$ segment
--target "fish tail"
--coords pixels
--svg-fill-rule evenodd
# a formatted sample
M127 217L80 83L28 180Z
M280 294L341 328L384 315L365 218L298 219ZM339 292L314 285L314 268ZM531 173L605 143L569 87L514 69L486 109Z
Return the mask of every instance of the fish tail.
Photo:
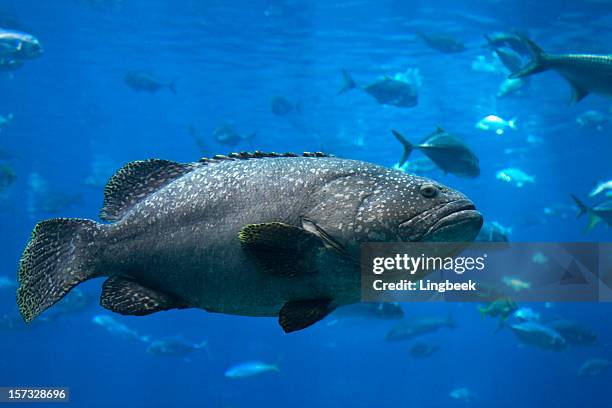
M47 309L59 301L74 287L80 283L97 276L95 256L97 247L96 240L97 235L102 232L103 226L91 220L77 219L57 218L40 222L34 228L31 238L26 247L20 261L18 274L19 286L17 290L17 303L22 317L27 324Z
M589 211L588 214L588 221L584 231L582 232L585 234L589 233L593 230L595 226L599 224L601 220L602 219L591 211Z
M600 223L601 218L594 213L591 208L590 208L584 203L573 194L571 196L575 202L579 209L577 216L579 219L582 215L587 214L588 218L587 225L582 233L586 234L592 231L594 227Z
M338 92L338 95L342 94L351 90L357 87L356 83L352 77L348 72L347 70L343 69L342 72L342 77L343 83L341 88Z
M518 129L517 124L517 117L515 117L508 121L508 125L511 129L516 130Z
M525 43L531 55L532 59L530 63L526 66L518 71L512 74L507 78L514 79L520 78L545 71L549 68L548 59L548 55L535 43L531 40L525 37L522 37L523 42Z
M589 213L589 209L587 205L585 204L573 194L571 194L572 199L574 200L579 209L579 211L576 218L578 219L579 218L583 215Z
M402 156L399 162L399 167L400 167L405 163L406 163L408 159L414 148L414 145L407 140L402 134L397 131L392 129L393 134L399 142L403 145L404 149Z
M177 80L174 80L167 85L168 89L174 94L177 94L176 81Z

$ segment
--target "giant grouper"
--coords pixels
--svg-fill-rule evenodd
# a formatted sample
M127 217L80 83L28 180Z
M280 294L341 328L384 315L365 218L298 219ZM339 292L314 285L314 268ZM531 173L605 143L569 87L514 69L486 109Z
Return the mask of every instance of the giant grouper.
M100 303L105 308L124 315L145 315L170 309L199 308L212 312L252 316L278 316L280 325L287 332L303 329L323 318L337 307L360 301L359 251L361 242L376 241L470 242L476 237L482 224L482 216L464 195L437 182L365 162L330 157L321 153L285 154L244 152L204 159L194 163L180 163L157 159L131 162L119 170L107 183L101 217L107 224L84 219L56 218L38 223L20 261L17 301L23 319L28 323L61 299L71 288L91 278L105 277Z

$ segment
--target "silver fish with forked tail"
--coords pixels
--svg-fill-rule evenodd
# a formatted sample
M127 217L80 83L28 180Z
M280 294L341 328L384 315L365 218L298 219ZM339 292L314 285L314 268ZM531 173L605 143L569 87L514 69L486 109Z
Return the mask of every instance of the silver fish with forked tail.
M590 93L594 93L612 96L612 55L580 54L547 54L536 44L532 40L523 37L523 41L527 45L532 57L532 61L520 71L512 73L509 78L513 79L527 76L549 70L554 70L564 77L570 84L572 91L570 102L572 104L579 102Z

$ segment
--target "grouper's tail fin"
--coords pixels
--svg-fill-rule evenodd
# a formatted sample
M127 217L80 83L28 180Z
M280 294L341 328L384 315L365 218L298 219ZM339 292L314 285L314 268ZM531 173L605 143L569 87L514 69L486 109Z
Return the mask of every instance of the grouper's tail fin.
M531 55L532 60L523 68L509 75L509 78L512 79L522 78L527 76L545 71L549 69L549 58L547 54L535 43L531 40L525 37L520 37L525 44L529 51Z
M585 234L590 232L602 219L594 213L591 208L590 208L583 202L575 196L576 195L571 194L572 199L574 200L579 209L577 216L579 219L582 215L587 214L588 216L588 221L584 231Z
M407 161L414 148L413 144L408 141L402 134L397 131L392 129L393 134L399 142L403 145L404 149L402 156L398 164L400 168Z
M347 70L343 69L342 72L342 79L343 81L342 86L338 92L338 95L342 94L351 90L357 87L356 83L352 77L348 72Z
M20 261L18 274L19 286L17 290L17 303L21 314L25 322L29 323L44 311L60 300L76 285L95 276L96 237L101 231L103 226L91 220L57 218L44 221L37 224L34 229Z

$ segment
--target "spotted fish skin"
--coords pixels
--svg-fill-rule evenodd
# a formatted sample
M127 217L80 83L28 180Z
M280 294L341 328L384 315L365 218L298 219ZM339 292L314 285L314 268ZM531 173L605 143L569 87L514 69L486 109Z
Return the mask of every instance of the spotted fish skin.
M579 102L590 93L594 93L612 96L612 55L578 54L547 54L536 44L527 38L523 38L533 58L532 62L523 69L510 75L510 78L520 78L548 70L554 70L564 77L569 83L572 89L571 104Z
M159 163L160 169L150 173L156 162L128 165L129 174L156 188L148 192L120 172L110 181L102 214L115 223L99 224L89 221L68 220L62 228L73 232L58 234L43 222L38 227L21 261L19 298L22 315L28 321L59 299L47 299L49 292L58 298L81 281L97 276L108 276L102 296L102 305L119 313L140 315L175 308L195 307L214 312L254 316L282 316L284 308L320 312L319 319L338 306L360 301L359 247L362 242L434 239L472 241L480 228L483 219L463 194L430 180L365 162L328 157L268 157L232 160L222 156L218 159L186 164L167 162ZM45 246L53 247L52 257L70 266L41 271L37 269ZM34 276L41 273L58 279L50 279L59 287L49 291ZM115 197L126 184L135 190L137 200L132 196ZM71 245L54 247L57 236ZM163 184L164 175L171 175L172 180ZM456 221L460 228L449 228ZM440 223L443 218L453 221ZM307 302L322 299L326 302Z

